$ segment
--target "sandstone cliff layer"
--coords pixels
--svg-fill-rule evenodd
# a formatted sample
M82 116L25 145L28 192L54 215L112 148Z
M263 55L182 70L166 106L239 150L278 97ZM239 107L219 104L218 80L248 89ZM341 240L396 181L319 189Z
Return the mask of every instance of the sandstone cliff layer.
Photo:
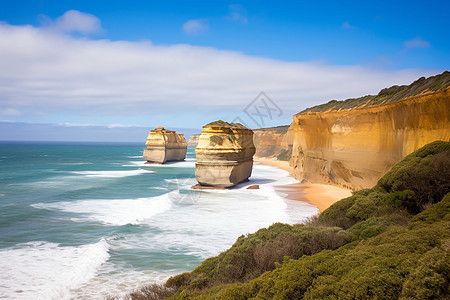
M184 160L186 155L187 149L187 144L183 134L179 134L171 130L166 130L163 126L159 126L149 132L146 143L147 149L144 150L143 156L146 161L150 163L159 163L161 164L167 161L175 161Z
M371 187L397 162L410 153L428 143L437 140L450 141L450 87L435 91L427 89L416 95L393 101L388 97L376 105L368 105L364 103L358 107L345 108L345 103L339 103L340 107L336 108L336 102L332 107L311 109L293 116L294 141L291 163L294 168L294 175L299 180L306 180L311 182L333 184L356 190ZM445 81L450 77L448 72L438 76L445 75Z
M291 156L293 139L293 124L290 126L281 126L269 128L263 128L254 130L254 142L256 150L255 157L262 158L276 158L280 160L289 160Z
M199 139L200 135L201 134L193 134L195 135L191 135L189 139L188 146L191 146L196 147L198 144Z
M253 142L253 131L239 124L228 123L221 121L217 121L204 126L195 151L197 159L195 172L196 178L201 186L230 187L248 179L251 175L253 163L253 156L255 152L255 148Z

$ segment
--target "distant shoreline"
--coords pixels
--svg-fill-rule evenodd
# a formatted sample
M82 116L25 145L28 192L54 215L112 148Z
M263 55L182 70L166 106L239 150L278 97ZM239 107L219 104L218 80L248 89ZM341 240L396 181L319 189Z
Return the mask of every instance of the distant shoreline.
M285 193L287 199L306 202L317 207L321 213L333 204L342 199L352 195L352 191L344 188L323 184L303 183L299 182L294 184L275 186L275 190L278 192ZM293 176L293 170L289 165L287 161L281 161L273 159L261 158L255 158L255 163L274 166L285 171L289 172L290 176Z

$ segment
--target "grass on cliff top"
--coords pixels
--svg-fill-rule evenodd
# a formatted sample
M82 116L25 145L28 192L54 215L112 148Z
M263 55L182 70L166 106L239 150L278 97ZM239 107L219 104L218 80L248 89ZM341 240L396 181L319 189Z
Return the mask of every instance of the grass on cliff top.
M232 123L221 120L216 120L218 121L214 121L207 124L204 126L220 126L225 127L234 128L249 129L240 123Z
M401 100L407 97L414 96L424 92L434 92L445 89L450 86L450 72L446 71L441 74L427 78L423 77L420 78L411 84L399 86L395 85L389 88L382 89L377 95L369 95L357 98L353 98L341 101L336 100L332 100L327 103L308 108L300 112L299 114L310 112L322 112L332 110L346 109L363 106L366 107L374 106L391 103Z
M278 133L286 133L288 131L289 127L289 125L283 125L279 126L265 128L263 128L253 129L256 131L274 131Z
M172 277L163 285L146 287L130 296L135 299L162 299L166 297L173 299L318 299L442 299L449 296L450 275L450 143L438 141L429 144L409 155L381 178L375 187L358 191L351 196L336 203L305 225L289 225L279 223L238 238L231 248L214 257L207 259L195 270Z

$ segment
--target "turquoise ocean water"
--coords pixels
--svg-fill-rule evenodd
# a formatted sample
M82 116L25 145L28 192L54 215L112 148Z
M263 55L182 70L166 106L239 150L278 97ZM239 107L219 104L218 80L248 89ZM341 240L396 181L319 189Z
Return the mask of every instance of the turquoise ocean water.
M0 270L0 299L101 299L109 295L121 296L144 284L161 282L172 275L191 270L208 257L213 256L230 247L240 235L254 232L275 222L297 223L318 212L316 208L303 202L287 200L274 191L274 186L296 182L286 172L270 166L254 165L252 179L230 190L190 190L195 183L195 159L194 148L188 148L186 161L157 165L145 165L142 156L144 146L139 144L37 143L0 142ZM246 190L247 185L260 184L260 190Z

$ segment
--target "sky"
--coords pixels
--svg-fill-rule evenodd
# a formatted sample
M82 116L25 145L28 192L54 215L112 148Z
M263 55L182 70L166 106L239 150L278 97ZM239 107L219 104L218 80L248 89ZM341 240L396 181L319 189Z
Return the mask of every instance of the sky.
M99 140L105 134L95 128L117 130L117 139L124 139L132 130L157 127L201 129L202 125L218 119L241 122L252 128L289 124L294 114L308 107L327 102L377 93L383 88L394 85L409 84L420 77L434 75L449 69L450 55L450 34L449 1L208 1L103 1L39 0L33 1L3 0L0 12L0 140L13 139L15 131L22 140L30 125L37 124L41 134L33 136L40 139L61 139L64 134L52 135L53 128L68 128L67 134L72 134L77 127L85 133L75 139Z

